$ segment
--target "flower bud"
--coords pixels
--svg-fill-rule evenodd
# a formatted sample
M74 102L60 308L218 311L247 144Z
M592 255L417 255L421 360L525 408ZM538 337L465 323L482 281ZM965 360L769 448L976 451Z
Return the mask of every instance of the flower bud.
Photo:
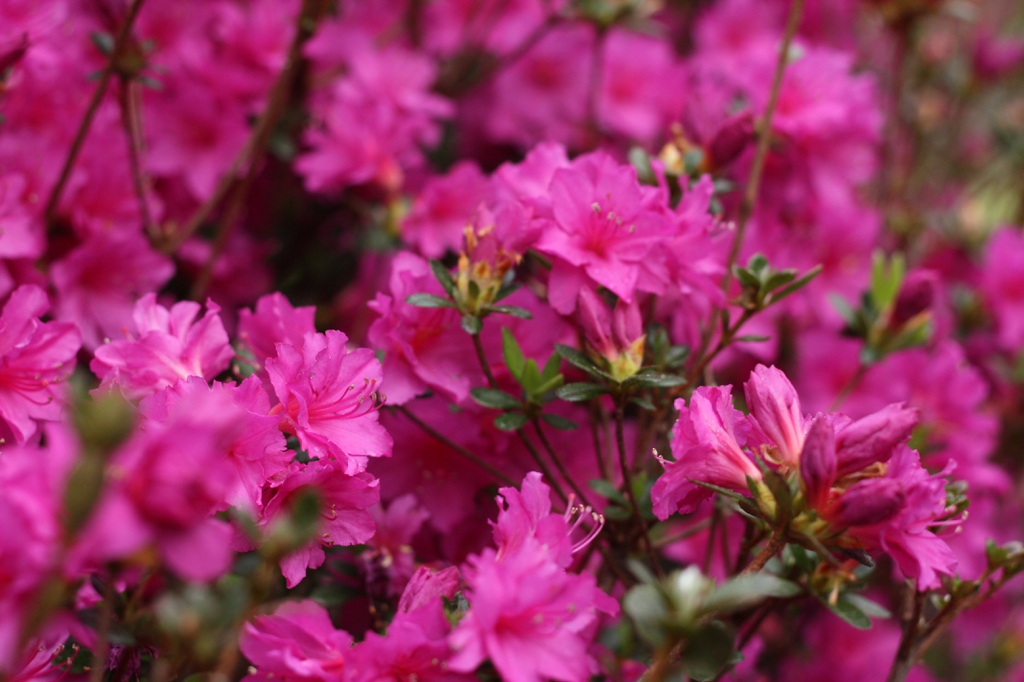
M844 527L866 526L882 522L893 516L902 506L905 496L903 488L897 479L877 478L861 481L853 485L837 500L829 515L830 522L835 526Z
M917 316L929 310L934 302L936 289L936 276L934 272L928 271L915 271L907 276L904 281L896 300L890 321L893 328L899 328Z
M738 157L754 139L754 127L752 114L748 111L733 117L722 125L713 137L708 149L713 167L721 168L727 165Z
M813 420L806 435L803 449L800 458L800 471L806 497L810 507L817 510L823 510L828 501L829 493L836 474L836 453L835 434L832 426L824 417L820 416Z
M845 427L837 434L836 441L839 476L855 473L877 462L889 461L894 447L908 440L918 420L918 412L901 404L892 404Z
M608 307L598 294L588 288L583 288L580 293L578 318L588 344L595 353L605 360L612 376L620 382L634 375L642 365L645 340L639 308L635 301L625 305L621 300L617 301L613 311L609 311Z

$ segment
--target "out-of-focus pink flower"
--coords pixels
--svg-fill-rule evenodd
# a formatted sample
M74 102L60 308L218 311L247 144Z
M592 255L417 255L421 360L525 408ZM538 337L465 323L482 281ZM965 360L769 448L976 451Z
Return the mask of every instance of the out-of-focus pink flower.
M692 512L699 503L713 494L711 490L697 485L691 481L701 481L743 492L748 491L747 476L760 481L762 474L742 448L750 427L743 414L733 407L731 386L717 387L700 387L694 392L689 406L681 399L674 404L681 415L673 428L672 447L674 462L662 461L665 471L652 488L651 496L655 515L664 520L677 510L683 513Z
M100 231L91 235L80 245L66 256L52 265L51 276L58 293L54 313L58 319L77 324L82 333L85 349L93 350L109 339L117 337L130 326L134 305L140 296L158 291L174 274L174 265L169 259L153 250L141 235L133 231Z
M402 223L402 238L427 258L440 258L448 251L458 252L462 245L464 229L473 217L479 204L487 199L489 184L487 179L473 162L463 161L458 163L444 176L430 179L414 199L409 213Z
M274 409L282 415L283 427L298 437L302 447L314 457L336 459L344 464L346 472L351 474L365 469L367 457L391 456L392 439L379 423L377 398L382 376L381 366L371 349L357 349L350 352L346 347L347 337L340 332L329 330L325 334L305 333L301 349L282 342L277 345L277 357L268 359L264 364L281 405Z
M243 412L225 392L194 395L191 400L178 402L163 425L151 421L148 428L138 430L113 456L111 464L122 476L107 486L98 507L87 523L72 551L71 566L91 566L106 560L124 559L147 546L153 546L167 567L184 579L206 581L216 578L228 569L231 559L231 526L212 515L227 508L227 499L238 476L228 456L229 449L245 425Z
M172 385L179 379L196 376L209 380L227 368L234 354L218 314L220 308L208 300L206 313L198 322L194 321L201 308L200 304L188 301L176 303L169 310L156 302L156 294L147 294L137 301L133 314L134 332L126 331L127 340L112 341L96 349L90 368L101 378L100 390L116 386L129 399L138 399Z
M410 543L430 514L411 493L393 499L386 509L379 505L369 509L375 528L375 533L368 543L371 549L362 555L369 577L367 581L370 585L377 582L380 574L387 586L387 596L394 597L401 595L416 568L415 559Z
M326 609L312 601L286 603L277 609L274 614L257 616L243 626L239 641L239 649L257 668L244 679L248 682L263 682L273 679L282 679L288 682L336 682L341 679L353 639L347 632L334 628Z
M604 36L601 51L601 80L597 104L599 122L614 132L641 143L650 144L666 132L673 117L682 108L681 103L685 95L684 74L677 66L670 43L663 39L613 27Z
M41 225L36 220L31 210L25 203L27 184L25 177L21 173L0 174L0 258L37 258L44 250L45 235Z
M582 142L587 111L588 87L595 38L593 26L582 22L563 22L548 32L525 53L500 72L487 92L463 115L481 115L486 135L495 141L515 144L525 148L546 140L557 141L572 147L579 147Z
M618 381L622 381L636 373L642 365L645 339L640 311L636 300L629 304L617 300L613 310L609 311L604 301L589 287L585 287L580 290L577 315L587 342L591 349L607 362L611 375Z
M212 398L233 403L235 419L239 420L240 428L227 448L228 457L234 468L235 476L225 498L226 502L256 517L263 506L262 496L264 487L272 477L286 470L294 455L286 446L285 438L278 428L279 418L269 415L270 407L269 397L257 378L251 376L239 385L215 383L211 386L200 377L193 376L179 381L172 386L142 400L139 410L145 417L159 423L164 423L187 406L209 404Z
M459 314L451 308L426 308L414 306L405 301L414 293L430 293L443 296L444 292L431 273L429 263L413 254L401 253L393 260L389 294L380 293L368 306L381 316L369 329L368 338L372 345L385 351L383 390L390 404L402 405L429 388L440 392L457 403L468 399L470 387L483 384L483 375L475 360L471 339L461 328Z
M994 314L999 343L1004 350L1011 353L1019 352L1024 345L1024 237L1018 229L1009 226L998 229L988 242L981 270L982 274L981 291L988 306Z
M0 442L9 441L24 443L37 432L38 422L59 420L62 414L64 391L63 383L73 370L75 357L81 345L81 336L75 325L63 322L42 323L39 319L48 309L47 295L36 286L24 285L13 292L4 307L0 320Z
M379 502L379 481L367 473L348 474L340 461L314 461L304 465L295 461L287 472L280 475L272 496L265 504L264 525L270 524L282 515L290 512L296 496L305 489L315 490L320 498L320 536L308 545L282 559L281 565L288 587L293 587L301 581L308 568L318 568L325 560L324 546L345 546L364 543L374 535L374 524L368 508Z
M389 191L396 191L402 186L405 171L423 164L422 148L436 144L441 136L438 120L452 115L451 104L445 99L428 91L436 75L434 64L424 56L396 47L380 50L368 48L356 51L350 58L348 75L337 81L330 90L314 98L313 111L317 124L308 129L305 137L310 150L297 159L295 166L311 191L334 192L351 185L375 183Z

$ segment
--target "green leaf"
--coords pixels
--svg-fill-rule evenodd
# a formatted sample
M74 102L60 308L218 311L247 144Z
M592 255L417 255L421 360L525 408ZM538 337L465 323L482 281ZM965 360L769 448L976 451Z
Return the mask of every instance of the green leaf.
M772 294L771 303L773 304L794 293L804 287L814 279L822 270L822 266L819 264L788 286L781 290Z
M666 355L664 361L666 366L672 368L678 367L682 365L690 355L690 347L683 345L671 346Z
M571 431L579 428L579 424L572 420L555 414L545 413L540 416L544 421L554 428L565 431Z
M646 583L635 586L628 591L622 602L623 609L633 622L638 635L647 642L656 647L661 645L665 638L665 633L663 623L668 614L668 608L663 595L656 585Z
M449 296L454 299L456 291L456 285L448 269L438 260L431 260L429 265L434 276L444 289Z
M535 390L536 397L542 396L561 387L564 382L564 378L560 373L547 380L543 379L543 374L542 372L541 377L542 383Z
M482 329L482 322L480 318L476 316L467 314L462 316L461 323L463 330L472 335L478 335Z
M655 585L659 582L653 573L647 567L644 563L634 558L630 557L627 561L627 566L632 574L643 583Z
M501 390L487 387L476 387L471 390L471 396L477 403L485 407L497 409L513 409L521 407L520 401L511 395Z
M591 479L588 483L589 487L606 499L625 505L627 501L624 495L611 483L604 479Z
M603 515L608 519L618 521L623 521L631 518L633 513L623 507L610 505L603 510Z
M794 583L767 573L756 573L737 577L723 584L706 597L702 608L709 613L715 612L724 613L734 612L748 608L768 598L787 598L796 596L802 593L802 589Z
M685 647L679 660L685 674L698 682L707 682L716 678L734 656L734 631L724 623L712 621L693 633L687 638Z
M541 385L541 377L536 362L532 359L527 359L523 373L522 384L528 395L536 395Z
M772 273L764 284L763 290L766 292L771 292L793 281L796 277L797 271L793 269L785 269Z
M407 297L406 302L414 306L428 308L454 308L455 306L453 302L442 297L431 294L423 293L417 293Z
M646 371L628 378L622 383L626 386L657 387L663 388L680 386L686 383L685 378L677 375L670 374L651 371Z
M505 431L514 431L522 428L528 421L528 416L522 412L508 412L498 416L494 421L495 428Z
M763 472L763 481L772 493L776 503L775 519L778 524L783 525L787 524L792 518L792 510L793 501L792 492L786 480L776 470L766 468Z
M761 285L760 280L756 274L745 268L741 268L735 265L734 270L734 274L741 284L742 286L760 291Z
M856 628L864 630L870 629L872 624L870 619L867 614L856 605L848 600L848 595L840 595L835 604L831 604L827 598L818 597L832 612L848 623Z
M113 51L115 40L111 34L102 32L94 31L89 34L89 38L98 49L105 55L109 56Z
M892 614L883 606L859 594L853 593L847 593L844 596L847 601L869 617L884 619L891 618Z
M657 409L655 405L647 398L643 396L634 396L630 398L630 402L635 404L647 411L653 412Z
M495 295L493 300L496 302L506 298L521 288L521 285L517 283L512 283L507 285L503 285Z
M611 376L603 371L588 357L580 351L574 348L560 344L556 344L555 349L559 356L578 368L594 376L611 379Z
M746 335L742 336L734 337L734 341L739 342L762 342L769 341L772 337L765 335Z
M748 262L747 269L756 274L760 274L768 265L768 262L766 258L763 254L757 253L750 258Z
M507 328L502 327L502 340L503 354L506 365L513 376L521 384L526 361L521 349L517 341L512 333Z
M507 314L522 319L532 319L533 317L531 312L523 308L515 306L500 306L490 305L485 307L484 311L491 313L498 313Z
M556 390L556 395L562 399L571 402L581 402L592 399L609 392L607 388L601 385L587 382L574 382L562 386Z
M558 375L561 365L561 357L556 353L552 353L541 372L541 380L546 382Z
M733 499L741 500L746 499L744 496L736 491L705 482L693 479L686 479L690 482L701 487L703 487Z

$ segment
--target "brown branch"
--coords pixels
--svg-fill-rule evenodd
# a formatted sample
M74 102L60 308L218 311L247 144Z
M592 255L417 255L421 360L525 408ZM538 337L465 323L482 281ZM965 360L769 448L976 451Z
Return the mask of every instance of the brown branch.
M121 85L119 96L122 124L126 133L129 165L135 191L138 200L140 216L146 233L151 241L159 237L159 228L153 220L149 207L150 182L142 161L144 154L144 137L141 116L141 105L137 83L129 77L121 76Z
M126 16L119 30L109 56L107 63L101 72L97 86L83 116L56 183L51 192L45 208L44 219L47 226L53 225L54 216L76 160L81 150L97 111L102 102L112 75L117 70L119 61L131 35L131 28L145 0L133 0Z
M617 399L615 414L615 432L624 489L632 510L642 543L657 577L665 578L656 551L648 533L647 525L643 518L638 502L634 493L632 473L627 459L623 429L624 413L621 399Z
M763 548L743 570L740 575L746 575L758 572L774 557L782 550L785 545L784 538L777 532L771 535Z
M166 253L173 253L204 224L220 203L232 194L232 202L221 217L218 226L218 238L207 264L193 288L193 298L204 291L212 271L212 266L227 240L227 232L241 211L246 197L264 156L270 139L288 103L295 78L301 67L303 46L313 35L319 20L326 12L329 3L325 0L304 0L296 24L296 32L289 49L285 64L272 86L267 103L245 145L234 161L229 171L220 180L211 196L192 215L189 219L162 247Z

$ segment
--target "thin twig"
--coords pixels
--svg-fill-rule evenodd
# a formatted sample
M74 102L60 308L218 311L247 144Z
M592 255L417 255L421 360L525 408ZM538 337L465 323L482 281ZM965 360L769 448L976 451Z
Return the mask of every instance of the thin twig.
M741 572L741 575L746 575L758 572L773 558L782 550L785 545L784 539L780 533L774 532L769 538L767 543L762 549Z
M906 595L911 604L911 612L903 624L903 631L896 655L887 677L887 682L898 682L905 679L914 664L915 646L924 604L924 595L918 591L913 581L908 581L906 587Z
M519 437L530 453L535 462L541 470L541 472L546 480L550 481L552 487L564 503L568 504L568 497L544 461L536 447L527 436L524 430L520 427L516 432Z
M119 103L121 111L121 118L127 140L129 166L139 206L139 211L145 231L151 240L157 238L159 230L152 217L148 200L150 185L142 160L144 153L144 137L142 127L139 96L136 81L126 76L121 76L120 81Z
M627 498L630 503L640 537L655 573L660 579L664 576L657 554L649 536L646 522L644 520L633 489L633 479L626 452L623 429L624 416L623 407L620 400L616 400L615 425L616 441L618 450L620 467L623 479L623 484Z
M586 496L574 480L570 476L556 452L543 432L540 422L533 418L532 422L538 437L560 474L573 490L583 505L591 506Z
M109 637L113 622L114 581L112 576L108 575L106 580L103 598L99 611L97 630L96 646L93 652L93 660L89 678L89 682L103 682L105 669L110 646Z
M174 237L168 249L172 253L198 229L222 200L231 193L231 201L220 217L215 241L202 270L193 284L190 298L197 301L203 297L210 282L215 264L227 244L231 230L243 211L246 199L266 153L272 134L280 121L289 101L303 59L302 50L305 43L313 36L320 18L325 12L325 0L304 0L296 22L296 29L284 66L272 86L266 106L256 124L247 143L232 166L231 171L223 178L208 201L199 208L189 221Z
M465 459L485 470L497 479L510 486L515 486L514 481L491 465L483 460L463 446L454 442L428 425L404 406L394 406L393 409L401 413L435 439L453 450Z
M489 385L493 388L497 388L497 383L489 365L479 334L472 334L471 336L476 354L480 365L484 373Z
M54 216L76 160L82 148L96 113L104 98L110 79L116 68L131 34L132 26L145 0L133 0L114 42L107 63L100 74L98 83L79 126L60 173L47 202L44 214L45 223L49 226L53 223Z

